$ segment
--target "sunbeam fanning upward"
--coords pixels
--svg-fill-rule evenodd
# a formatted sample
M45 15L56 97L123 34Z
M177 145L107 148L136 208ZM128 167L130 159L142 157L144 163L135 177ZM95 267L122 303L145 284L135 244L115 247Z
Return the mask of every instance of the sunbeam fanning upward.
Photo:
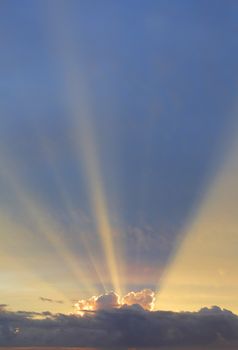
M237 37L238 1L206 0L193 1L141 0L69 0L1 0L0 5L0 297L0 348L42 346L116 348L135 349L139 348L182 349L194 346L228 349L230 344L238 349L238 280L237 276L238 264L238 114L234 112L238 94L238 42Z
M95 139L96 138L91 121L92 117L92 111L89 105L88 91L86 81L79 66L78 58L75 51L75 47L70 30L70 23L67 19L67 10L65 15L65 8L61 7L56 7L54 12L56 17L51 27L56 38L56 42L61 44L57 46L56 56L62 65L62 69L64 73L63 78L65 87L64 94L66 97L66 102L68 108L69 116L72 120L72 136L75 147L75 154L79 164L85 168L85 175L87 179L87 184L98 233L101 239L102 248L105 255L107 265L110 275L112 287L117 293L121 294L121 287L119 273L112 227L111 227L105 194L103 187L103 183L101 176L97 143ZM62 21L64 24L64 32L62 32ZM120 244L118 240L117 246L118 251ZM102 284L106 285L106 282Z
M223 162L211 186L205 194L205 197L198 212L187 229L180 247L175 254L164 278L161 282L157 296L156 308L161 309L170 309L178 311L185 310L197 310L205 306L217 305L238 312L237 300L238 286L238 279L237 275L238 263L237 247L238 245L238 217L237 213L238 203L238 190L237 186L238 172L238 152L237 133L234 141L232 144L232 149Z
M79 147L85 152L83 156L85 161L86 170L86 174L88 178L89 191L98 232L101 238L102 246L106 259L108 270L109 270L113 288L121 296L121 288L118 265L119 259L116 258L116 251L114 245L115 244L113 235L113 231L110 223L105 196L102 189L103 188L103 184L99 174L99 164L97 163L96 150L96 146L93 141L93 136L87 120L83 123L79 123L78 127L79 135L75 136L82 140ZM120 247L117 242L118 252ZM121 249L119 254L122 254Z
M63 229L45 210L29 192L25 187L23 182L20 181L20 174L17 174L15 167L10 165L2 155L0 165L0 174L9 188L15 198L16 204L21 208L19 211L18 225L20 225L22 220L25 226L29 226L32 231L32 235L39 235L49 243L64 260L77 280L85 286L88 291L95 294L96 290L93 286L93 283L80 266L79 259L74 256L68 247L66 241L62 239L62 233ZM10 217L14 218L14 213L12 213ZM20 239L23 239L22 235L20 235ZM17 222L16 218L13 219ZM3 206L3 210L5 211Z

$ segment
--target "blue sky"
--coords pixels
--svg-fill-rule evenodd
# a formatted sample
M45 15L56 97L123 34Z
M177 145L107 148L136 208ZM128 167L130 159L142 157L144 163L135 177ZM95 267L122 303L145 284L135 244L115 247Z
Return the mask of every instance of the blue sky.
M67 230L70 221L61 192L62 186L75 210L83 215L82 224L93 236L95 227L89 196L84 163L72 142L73 126L64 80L72 66L81 73L80 90L84 94L79 103L79 115L82 101L85 95L91 111L90 118L94 133L97 157L112 226L121 233L125 247L126 264L136 261L138 265L165 266L181 234L195 211L222 158L224 145L234 121L234 110L236 106L238 57L237 30L238 5L236 1L98 1L94 0L66 1L3 1L0 6L0 51L0 99L1 125L0 130L1 152L14 169L14 175L21 180L37 202L43 203L45 209L66 228L68 240L77 235L77 230L70 234ZM28 221L27 214L17 200L15 191L10 179L0 178L1 208L16 220ZM75 254L85 256L79 245L71 247ZM3 160L0 168L6 168Z

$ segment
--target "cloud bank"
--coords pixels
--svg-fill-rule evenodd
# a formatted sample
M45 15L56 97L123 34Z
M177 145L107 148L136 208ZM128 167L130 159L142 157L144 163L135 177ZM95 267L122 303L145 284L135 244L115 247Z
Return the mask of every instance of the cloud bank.
M98 310L92 313L87 313L83 316L72 315L54 314L47 312L41 313L17 311L19 312L11 312L6 309L2 308L0 312L0 346L85 346L89 347L110 346L140 347L161 346L195 346L223 345L225 350L229 344L238 344L238 317L229 311L220 309L219 307L205 308L197 312L183 312L179 313L160 311L150 311L144 310L139 306L134 305L132 306L124 306L118 309Z

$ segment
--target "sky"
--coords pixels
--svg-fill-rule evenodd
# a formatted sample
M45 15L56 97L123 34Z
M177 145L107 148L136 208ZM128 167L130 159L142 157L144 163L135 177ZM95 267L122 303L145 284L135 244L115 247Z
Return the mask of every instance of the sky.
M237 296L238 289L237 268L238 223L237 218L238 198L237 94L238 49L237 34L238 5L236 1L194 1L130 0L110 1L82 0L58 1L2 0L0 6L0 299L13 311L67 313L74 312L74 304L83 300L86 306L91 297L115 292L124 300L148 301L157 310L194 311L215 305L238 313Z

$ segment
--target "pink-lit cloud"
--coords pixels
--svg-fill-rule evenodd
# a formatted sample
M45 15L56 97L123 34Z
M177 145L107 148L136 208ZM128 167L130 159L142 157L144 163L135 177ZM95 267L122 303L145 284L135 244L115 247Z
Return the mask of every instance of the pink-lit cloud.
M106 310L115 308L119 308L127 306L131 306L136 304L141 306L143 309L147 310L152 311L154 306L155 294L151 289L145 289L137 292L132 291L125 295L124 297L120 298L120 296L114 292L110 292L97 296L93 296L87 299L82 299L78 301L75 305L76 311L77 314L82 315L86 312L92 312L100 310Z

